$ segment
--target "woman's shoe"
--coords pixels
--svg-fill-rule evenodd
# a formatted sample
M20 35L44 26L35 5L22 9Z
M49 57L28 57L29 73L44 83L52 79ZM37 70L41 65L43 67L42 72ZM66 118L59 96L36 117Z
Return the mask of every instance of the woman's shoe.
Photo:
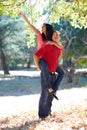
M56 95L55 91L51 88L48 89L49 94L53 95L53 97L57 100L59 100L57 96Z
M56 97L56 93L53 93L54 98L58 100L59 100L57 96Z

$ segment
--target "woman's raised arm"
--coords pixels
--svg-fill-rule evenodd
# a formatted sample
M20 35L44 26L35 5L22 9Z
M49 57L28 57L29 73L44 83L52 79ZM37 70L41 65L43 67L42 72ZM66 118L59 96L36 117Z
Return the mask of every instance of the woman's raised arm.
M37 36L39 31L37 28L34 28L36 27L32 25L28 19L24 14L25 13L20 12L19 15L23 18L30 28L30 29L34 31L34 32Z

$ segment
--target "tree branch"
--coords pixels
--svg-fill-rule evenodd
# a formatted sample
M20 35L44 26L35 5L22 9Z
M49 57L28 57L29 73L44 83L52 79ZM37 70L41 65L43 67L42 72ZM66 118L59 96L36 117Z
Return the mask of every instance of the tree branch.
M83 56L79 57L75 60L72 61L72 66L73 66L79 61L83 59L87 59L87 56Z

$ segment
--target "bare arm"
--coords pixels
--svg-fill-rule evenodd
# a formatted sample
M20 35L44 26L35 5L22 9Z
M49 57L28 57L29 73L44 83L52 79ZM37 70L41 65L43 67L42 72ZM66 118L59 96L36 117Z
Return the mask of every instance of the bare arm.
M64 59L64 51L65 51L63 47L60 57L61 60L61 58Z
M54 45L59 48L62 48L63 50L63 45L62 45L58 43L53 42L53 46Z
M19 14L26 22L30 28L30 29L34 31L37 36L39 31L39 30L34 27L27 18L21 11Z
M62 48L63 50L63 45L62 44L56 43L52 41L48 41L46 44L54 45L59 48Z
M34 60L34 61L38 70L40 70L39 62L40 58L35 55L33 56Z

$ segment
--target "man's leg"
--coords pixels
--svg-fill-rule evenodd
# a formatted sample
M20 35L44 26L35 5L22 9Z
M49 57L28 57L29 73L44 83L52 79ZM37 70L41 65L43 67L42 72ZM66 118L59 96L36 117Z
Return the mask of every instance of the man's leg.
M41 70L41 71L43 74L42 73L43 77L44 83L47 89L51 87L49 75L48 67L46 63L42 58L39 62Z
M41 70L41 94L39 102L39 108L38 112L39 118L44 118L48 116L47 103L48 92L46 87L45 84L44 80L44 76Z

